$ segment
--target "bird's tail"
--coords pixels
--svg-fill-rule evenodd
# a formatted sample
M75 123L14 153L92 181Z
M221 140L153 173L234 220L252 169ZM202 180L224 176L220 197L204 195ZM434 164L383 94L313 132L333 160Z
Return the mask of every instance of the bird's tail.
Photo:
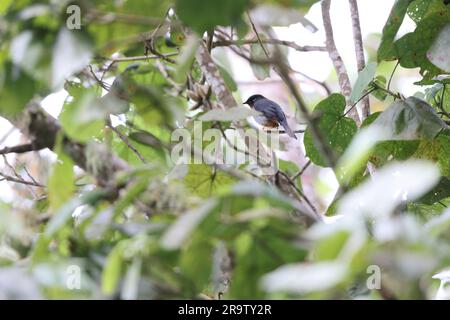
M284 128L286 133L291 137L295 139L297 139L297 138L294 132L289 126L286 120L280 123L283 127Z

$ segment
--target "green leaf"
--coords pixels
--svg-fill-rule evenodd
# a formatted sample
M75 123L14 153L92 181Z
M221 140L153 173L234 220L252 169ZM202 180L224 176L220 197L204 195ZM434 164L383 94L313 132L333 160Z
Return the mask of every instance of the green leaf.
M431 140L442 130L446 128L446 124L440 119L431 106L424 101L415 97L410 97L405 100L397 101L387 108L372 124L381 128L384 132L383 139L379 140L409 140L426 139Z
M59 116L59 120L65 133L71 138L76 141L82 142L86 142L99 135L105 124L105 114L104 110L95 106L97 99L97 94L94 89L87 89L80 87L73 87L69 92L73 98L72 100L66 101Z
M429 192L416 201L417 202L426 204L431 205L443 199L450 197L450 179L446 178L447 177L442 177L440 181L437 186L436 186Z
M373 62L368 64L367 64L365 68L359 72L358 77L355 83L351 94L349 99L352 104L359 100L368 86L372 81L376 70L377 64Z
M102 272L102 292L107 295L113 294L116 289L119 282L122 271L122 258L124 247L124 242L119 242L111 251L109 254Z
M258 80L263 80L270 76L270 66L267 64L265 64L251 63L251 67L253 72L255 76ZM258 60L266 60L267 58L266 54L265 54L264 50L259 43L251 45L250 54L251 59Z
M205 31L210 30L216 26L228 26L237 24L241 17L241 16L248 4L248 0L224 0L220 1L198 0L176 0L176 12L180 19L187 25L191 27L201 35Z
M408 7L412 0L397 0L391 10L390 14L386 23L383 29L381 42L377 53L377 57L378 61L387 60L392 60L396 58L396 53L395 48L393 43L396 35L402 23Z
M34 81L18 67L10 63L6 63L0 73L0 98L1 102L0 109L1 114L7 117L13 116L18 114L25 108L27 104L35 94L36 86Z
M383 89L379 89L380 87L386 89L386 78L383 76L377 76L372 82L369 86L368 90L372 90L372 95L378 99L378 100L383 101L385 100L387 96L387 92L382 90Z
M180 83L186 81L186 77L191 67L195 57L196 52L199 47L199 38L193 34L189 36L181 50L180 54L176 60L177 66L175 74L175 80Z
M420 73L426 79L430 79L434 76L438 75L443 72L428 60L427 56L427 52L435 39L444 26L449 22L450 18L445 16L437 15L433 15L421 20L414 32L408 33L395 42L395 47L400 64L403 68L413 68L420 67Z
M54 150L58 154L58 158L53 165L53 166L48 183L48 188L50 204L53 209L59 209L65 203L71 199L76 189L75 186L75 175L73 170L74 164L72 160L63 150L61 135Z
M436 39L434 41L431 46L427 52L427 56L430 61L437 67L449 73L450 73L450 57L449 53L450 43L450 23L448 23L440 32Z
M315 107L314 111L318 116L318 127L322 134L325 143L328 143L337 156L342 155L344 151L350 143L354 134L357 132L357 126L353 120L344 116L345 102L345 98L339 94L333 94L323 100ZM310 128L308 128L305 133L304 140L306 154L314 164L326 167L326 163L316 146L317 142L313 138Z
M408 8L407 12L411 19L417 24L421 22L421 20L431 15L442 14L450 15L448 8L448 5L446 5L444 0L414 0Z
M209 239L198 236L194 236L183 249L180 258L180 267L181 271L188 279L194 283L197 290L198 291L204 290L211 279L213 262L213 253L214 247Z
M191 192L196 195L204 198L208 198L212 195L216 193L223 188L232 184L236 180L225 173L205 164L190 164L188 173L184 179L184 183L187 189Z

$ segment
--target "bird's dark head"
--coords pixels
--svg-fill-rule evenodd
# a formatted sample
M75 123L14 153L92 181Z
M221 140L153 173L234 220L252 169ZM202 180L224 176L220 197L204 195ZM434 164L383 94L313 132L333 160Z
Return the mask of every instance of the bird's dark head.
M244 102L244 104L248 104L250 107L254 107L253 106L255 102L261 99L265 99L265 97L259 94L256 94L251 96L247 99L248 100Z

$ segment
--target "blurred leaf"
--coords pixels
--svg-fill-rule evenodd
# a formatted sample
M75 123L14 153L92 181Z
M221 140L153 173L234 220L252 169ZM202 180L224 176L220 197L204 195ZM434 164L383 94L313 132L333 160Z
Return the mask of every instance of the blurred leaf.
M73 170L74 164L72 160L68 155L64 153L61 139L61 136L54 151L58 154L58 158L53 165L53 167L49 178L48 185L49 198L50 204L53 210L58 209L71 199L76 189L75 184L75 175Z
M119 283L122 272L122 258L124 247L124 242L119 242L110 252L109 254L102 272L102 292L107 295L113 294L117 287Z
M23 110L34 95L35 94L36 86L35 82L18 67L10 63L6 63L0 71L0 98L1 102L0 111L5 117L17 115Z
M393 162L378 170L371 180L367 180L347 194L342 198L338 206L338 214L350 215L353 214L357 215L364 214L374 217L378 217L389 216L397 206L403 202L416 200L430 190L439 180L440 175L436 165L430 162L421 160L408 160L404 162ZM359 200L364 198L364 202Z
M175 73L175 80L180 83L186 82L186 77L191 67L195 57L196 52L199 47L199 41L198 37L194 35L190 35L187 39L184 45L181 50L181 51L176 60L177 66Z
M450 73L450 58L448 53L450 46L450 23L447 23L436 38L427 52L427 56L430 61L436 66L441 69L449 73Z
M79 87L74 87L69 91L73 99L66 101L59 116L59 120L65 133L71 138L76 141L82 142L86 142L98 135L104 127L105 123L105 110L102 109L95 106L97 99L97 94L94 89L86 89Z
M210 30L216 26L228 26L237 24L240 19L243 12L248 4L248 0L226 0L220 1L198 0L175 0L176 8L176 12L180 19L187 25L191 27L201 35L205 31Z
M187 244L183 247L180 259L180 269L187 278L194 283L197 290L203 290L211 280L213 262L212 260L214 247L209 239L200 237L193 236Z
M439 183L429 192L423 196L419 199L416 201L418 202L426 204L431 205L443 199L450 197L450 181L447 177L442 177Z
M251 63L252 70L255 76L258 80L263 80L269 77L270 75L270 66L267 64L265 64ZM257 44L252 44L250 48L250 58L258 61L259 60L263 61L267 59L267 57L265 54L264 50L259 43Z
M360 99L366 89L374 77L377 65L377 64L373 62L368 64L367 64L365 68L359 72L358 77L355 83L351 94L349 99L350 103L354 103Z
M140 277L142 261L141 257L134 257L131 264L127 269L124 280L123 288L121 292L121 298L125 300L136 300L138 297L138 293Z
M310 21L303 16L298 10L293 8L283 7L277 5L271 4L266 4L264 5L260 5L251 11L251 15L252 19L257 25L264 26L282 26L286 27L292 24L300 23L311 32L315 32L319 29Z
M52 72L52 86L57 87L61 85L65 79L77 72L81 71L90 61L92 54L91 43L84 34L74 30L69 30L63 27L59 32L53 51Z
M269 292L285 292L301 294L330 289L340 283L346 275L346 266L338 261L331 261L333 262L328 262L297 264L285 265L266 275L262 280L262 284L264 289Z
M350 143L357 130L357 126L353 120L344 116L345 102L345 98L339 94L333 94L323 100L315 107L314 111L317 115L319 120L318 125L324 139L329 145L338 156L342 155L344 151ZM314 164L325 167L326 163L322 156L318 150L310 129L308 128L304 136L304 141L306 152L306 154Z
M216 208L217 204L217 200L211 199L204 203L204 204L197 208L192 209L182 214L180 218L165 232L161 239L161 246L168 250L172 250L179 249L185 242L188 238L194 231L194 230L209 213Z

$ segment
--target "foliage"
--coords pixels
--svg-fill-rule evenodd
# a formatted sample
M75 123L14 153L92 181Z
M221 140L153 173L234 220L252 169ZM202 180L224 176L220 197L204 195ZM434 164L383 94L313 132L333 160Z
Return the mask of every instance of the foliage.
M247 141L238 134L249 127L246 118L259 115L237 102L239 85L227 66L230 62L215 55L220 32L210 39L212 32L235 30L232 48L242 48L258 81L286 69L288 51L278 45L265 45L270 55L281 54L280 63L250 63L268 58L260 42L270 39L270 27L300 23L313 32L315 27L303 16L317 0L267 1L228 0L126 1L1 1L0 5L0 115L20 129L35 150L50 148L56 156L44 171L45 188L39 198L17 193L15 201L0 201L0 298L119 298L123 299L198 298L256 299L261 298L329 298L416 299L431 298L436 285L431 276L450 264L450 162L450 117L449 39L450 7L441 0L397 0L383 30L377 58L361 70L349 98L335 92L320 99L309 115L299 114L308 125L302 140L307 156L316 170L331 165L340 185L334 201L326 208L316 208L306 200L306 182L298 173L298 163L283 158L276 173L269 176L261 174L262 163L241 163L233 165L197 163L174 163L171 157L179 142L171 139L176 129L184 129L193 136L191 156L207 149L208 138L196 135L196 120L206 129L220 129L218 154L245 156ZM403 68L420 68L423 90L410 98L391 91L384 75L376 74L383 60L397 60ZM370 114L359 127L347 111L366 94L384 101L385 110ZM68 94L57 120L38 107L45 97L62 89ZM66 24L68 4L82 7L81 30L69 30ZM366 288L369 266L375 265L382 269L381 291ZM396 40L397 33L407 13L416 24L415 30ZM74 290L70 271L75 266L80 273L80 290ZM261 38L246 45L244 41L255 38L252 21L261 27ZM39 139L39 132L55 136ZM205 65L201 52L211 58ZM327 155L336 161L326 162ZM279 148L286 152L287 143Z

